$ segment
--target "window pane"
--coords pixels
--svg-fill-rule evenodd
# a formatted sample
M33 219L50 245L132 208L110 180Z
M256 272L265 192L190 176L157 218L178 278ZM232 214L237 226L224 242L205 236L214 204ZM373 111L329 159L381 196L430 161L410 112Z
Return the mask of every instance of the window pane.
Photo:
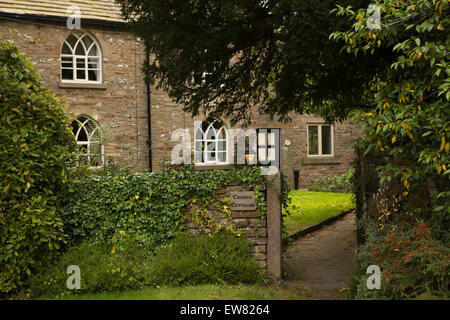
M207 152L207 160L208 162L212 162L217 161L216 152Z
M73 77L74 73L72 69L63 69L62 72L62 79L67 80L73 80Z
M226 152L218 152L218 161L221 163L225 163L226 161Z
M78 70L77 73L77 79L81 80L85 80L86 78L86 72L83 70Z
M88 58L88 68L93 69L99 69L99 67L98 58Z
M72 52L72 51L69 46L65 43L64 44L62 50L62 54L70 54L71 56Z
M95 44L90 50L88 54L90 56L98 56L98 52L97 47Z
M85 46L87 49L90 48L90 47L93 43L93 41L90 36L86 35L85 35L82 40L84 42Z
M216 133L214 128L213 127L209 127L211 128L207 131L206 136L206 138L209 140L215 140L216 138Z
M73 121L71 125L73 134L74 134L75 136L78 131L79 127L79 123L77 121Z
M271 146L275 146L276 144L275 139L276 141L275 137L275 133L268 133L268 145Z
M322 126L322 154L325 155L330 155L332 154L331 137L331 126Z
M196 132L195 139L198 140L203 140L203 132L199 127Z
M258 135L258 146L265 146L267 145L266 136L267 138L267 133L265 132L259 132Z
M208 142L207 145L207 151L216 151L216 142Z
M316 126L309 126L308 129L308 136L309 140L308 143L309 151L309 155L317 155L319 154L318 145L318 127Z
M85 50L81 42L79 43L78 43L75 53L77 55L86 55Z
M89 70L88 73L89 81L98 81L99 79L99 71L97 70Z
M82 59L78 58L76 59L77 63L77 69L85 69L86 67L86 60L81 58Z
M218 151L226 151L226 141L218 141Z
M267 161L266 150L265 148L259 148L258 151L258 160L262 162L266 162Z
M70 35L66 40L67 44L68 43L73 49L75 45L78 40L78 38L73 35Z
M268 161L276 161L276 154L275 150L277 149L270 147L272 148L268 148Z
M87 132L86 132L85 128L82 128L77 138L77 141L80 142L87 142L89 141Z
M226 133L224 129L225 128L220 128L217 132L217 139L226 139Z
M100 132L98 129L98 125L92 120L88 120L84 125L89 134L93 140L98 140L100 136L99 134Z
M73 68L73 59L68 57L62 57L61 61L62 63L62 67L65 68Z

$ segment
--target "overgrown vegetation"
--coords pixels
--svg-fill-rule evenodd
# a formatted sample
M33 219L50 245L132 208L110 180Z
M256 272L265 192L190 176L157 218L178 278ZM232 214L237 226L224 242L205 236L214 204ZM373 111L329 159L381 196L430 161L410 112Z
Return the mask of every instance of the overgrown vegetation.
M213 236L207 235L199 235L194 237L188 234L182 234L175 239L170 245L159 249L153 262L152 282L156 285L186 285L209 284L220 284L257 283L263 280L264 273L253 258L250 252L250 245L247 239L241 237L237 237L226 232L220 232Z
M124 240L124 245L118 250L111 250L112 245L100 244L93 245L84 243L70 248L54 263L50 263L40 268L40 272L32 277L31 284L31 291L32 297L64 297L76 294L114 292L172 285L181 286L201 284L238 284L242 283L251 284L261 283L264 279L264 273L250 254L250 246L247 239L238 237L227 232L220 232L214 235L198 235L194 236L186 233L179 234L170 244L159 248L155 256L150 256L147 252L153 248L143 247L133 240ZM66 286L67 277L66 270L69 265L79 265L81 272L81 290L69 291Z
M349 172L339 176L331 176L333 177L325 176L321 177L316 180L308 189L309 191L332 192L336 192L351 193L353 189L353 183L352 181L354 173L353 170L349 170Z
M178 233L184 230L186 218L190 215L200 227L214 232L223 229L218 222L212 221L207 209L210 204L216 205L223 218L228 221L232 218L229 204L226 198L221 201L215 198L215 191L232 182L246 184L247 188L255 192L263 215L266 207L264 195L262 189L266 182L265 177L260 175L259 169L247 167L241 169L206 171L198 171L189 166L175 168L167 166L162 170L154 173L130 174L123 172L112 174L91 175L70 184L69 190L65 197L64 207L66 212L65 221L67 232L74 243L89 240L93 243L109 243L119 246L124 239L131 237L141 244L151 248L156 248L171 239ZM230 226L227 231L234 232Z
M25 283L39 261L52 258L54 252L58 250L65 242L63 212L60 204L62 191L67 180L67 171L66 162L76 147L75 140L69 129L68 119L65 113L65 105L42 85L34 67L29 58L20 53L15 45L8 41L0 41L0 294L9 293Z
M29 290L22 290L37 299L42 296L61 297L68 295L72 292L79 293L93 293L139 289L149 283L149 277L151 274L148 256L146 248L137 245L137 243L132 241L124 241L122 247L118 250L112 251L111 245L105 244L93 244L86 242L79 245L72 246L55 261L51 261L41 264L36 274L31 277L30 286ZM81 277L81 289L74 291L67 289L66 283L69 276L66 272L68 267L74 265L80 267Z
M352 294L354 299L406 299L419 297L423 295L435 297L448 297L450 252L450 248L439 241L432 238L430 229L425 222L415 223L411 226L405 222L387 225L382 231L368 220L367 232L368 238L366 244L359 248L357 256L357 261L360 268L356 277ZM378 265L382 271L382 281L380 290L369 290L366 285L368 276L364 273L366 267L373 264Z
M354 181L358 183L357 198L362 235L367 240L366 245L360 248L358 255L362 274L370 264L379 264L383 269L383 282L381 291L369 293L364 288L364 276L360 277L354 293L357 297L394 298L414 298L423 294L448 296L448 253L450 242L450 135L449 127L450 105L450 69L448 53L450 49L450 41L448 37L450 1L429 0L404 1L385 0L376 2L381 14L381 25L377 28L369 28L368 21L372 18L365 8L338 7L335 11L340 16L348 16L354 27L348 30L331 34L332 39L345 42L344 50L357 56L374 54L387 49L392 52L392 62L386 69L385 78L373 78L374 101L373 111L356 111L354 119L362 125L364 137L356 144L361 153L359 158L360 167L355 168L359 175Z

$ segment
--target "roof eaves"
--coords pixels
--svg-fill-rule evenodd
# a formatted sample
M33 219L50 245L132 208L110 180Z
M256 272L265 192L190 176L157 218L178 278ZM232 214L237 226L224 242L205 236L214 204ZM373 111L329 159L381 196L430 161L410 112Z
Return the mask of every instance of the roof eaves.
M33 19L54 22L64 22L68 19L66 16L48 15L42 15L22 13L14 13L0 12L0 17L12 18L17 19ZM93 19L81 18L81 23L93 25L107 26L122 27L128 27L128 23L124 21L123 22L97 19Z

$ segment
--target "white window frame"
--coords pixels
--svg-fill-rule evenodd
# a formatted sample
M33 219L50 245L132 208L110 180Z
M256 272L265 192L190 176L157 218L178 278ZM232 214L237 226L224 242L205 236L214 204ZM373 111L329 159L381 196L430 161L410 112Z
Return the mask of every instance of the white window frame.
M334 125L327 124L323 123L312 123L307 125L307 156L312 158L316 157L334 157ZM331 154L323 154L322 143L322 127L325 126L330 126L331 144ZM311 155L310 152L310 147L309 143L310 139L309 134L310 136L310 127L317 127L318 129L318 154L316 155Z
M93 36L88 33L83 32L79 31L76 31L69 34L64 41L60 54L60 72L61 82L65 83L98 84L102 84L103 80L103 75L102 54L101 49L99 44ZM78 79L77 72L78 71L77 64L77 59L84 59L85 61L84 69L79 69L85 71L85 79ZM63 70L73 70L73 80L63 79ZM68 67L63 67L63 58L72 58L72 68ZM89 59L98 59L98 65L96 69L89 68ZM66 40L72 35L78 39L73 48ZM97 71L97 75L98 79L96 81L92 80L89 80L89 71ZM85 51L85 55L76 55L76 50L78 45L82 45ZM86 47L83 41L82 41L85 37L89 37L93 43L87 49ZM73 53L71 54L62 54L65 43ZM89 53L94 46L98 47L97 48L97 56L89 56Z
M101 130L97 122L93 119L89 117L84 115L80 115L71 122L77 122L79 126L78 131L74 134L76 141L79 146L87 146L87 154L88 162L91 163L90 147L92 143L93 137L97 131ZM99 168L105 165L105 146L106 145L102 144L101 149L102 154L101 158L102 164L98 166L91 166L91 168ZM88 141L78 141L79 136L82 130L84 130L86 134ZM87 127L87 123L91 122L95 124L95 128L90 134ZM84 118L86 119L83 123L78 119Z
M281 154L280 150L281 132L281 128L256 128L257 136L257 151L258 165L269 166L274 161L277 165L278 169L282 168L281 167ZM269 156L269 150L273 150L275 159L271 160ZM261 160L261 151L264 152L264 160ZM262 165L261 161L269 161L270 163ZM274 141L268 141L272 137ZM263 139L260 138L263 137Z
M210 124L204 132L202 128L203 122L197 127L195 128L194 137L194 154L197 155L201 151L203 160L203 161L199 163L196 155L194 160L195 165L219 165L217 166L230 164L229 156L230 158L229 141L230 137L226 127L222 125L218 130L214 126L216 122ZM215 147L216 159L214 160L210 160L209 154L212 151L208 151L208 143L215 143ZM219 161L218 152L225 153L225 161L221 162ZM219 151L219 142L225 142L225 151ZM225 139L218 139L218 133L224 129ZM208 133L213 129L214 139L208 139ZM203 150L197 150L198 143L204 144ZM202 138L200 139L197 138L197 131L200 130L202 134Z

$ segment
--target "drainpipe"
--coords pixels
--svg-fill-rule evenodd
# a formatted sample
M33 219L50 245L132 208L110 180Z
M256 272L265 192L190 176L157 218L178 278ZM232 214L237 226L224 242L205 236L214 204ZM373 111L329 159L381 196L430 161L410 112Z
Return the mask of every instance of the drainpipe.
M150 82L147 78L146 82L147 98L147 109L148 131L148 138L147 143L149 150L149 171L151 172L153 171L152 154L152 136L151 115L151 89ZM146 65L148 66L150 63L150 49L147 44L146 47Z

